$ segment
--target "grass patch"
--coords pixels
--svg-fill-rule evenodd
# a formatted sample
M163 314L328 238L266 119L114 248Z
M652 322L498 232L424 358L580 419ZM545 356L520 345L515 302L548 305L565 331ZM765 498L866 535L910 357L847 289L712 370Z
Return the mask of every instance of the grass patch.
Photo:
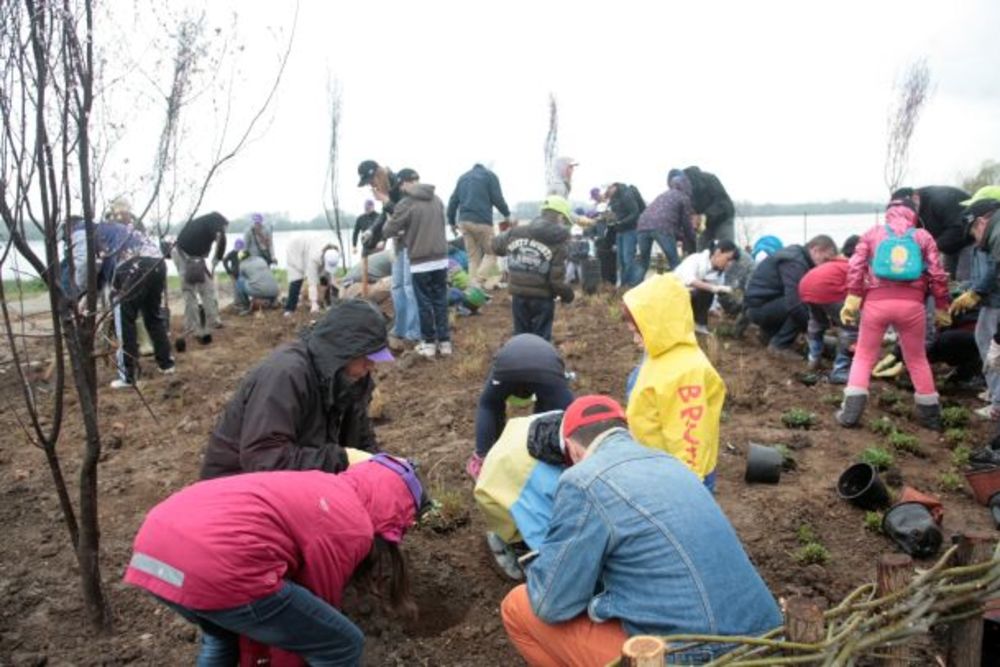
M874 511L867 511L865 514L863 523L866 530L878 534L882 534L882 524L883 516L881 513Z
M17 280L11 279L7 280L3 280L3 290L9 304L14 302L18 299L18 295L28 298L44 294L48 291L47 285L39 278L31 278Z
M969 464L969 460L971 453L970 447L964 446L957 446L952 452L951 461L953 466L957 469L965 468Z
M796 429L809 429L817 422L817 418L816 414L804 409L798 408L793 408L782 414L781 421L786 427Z
M953 446L959 445L967 441L968 437L968 431L964 428L949 428L944 431L943 436L947 443Z
M938 487L947 492L955 492L962 488L963 484L961 475L953 470L949 470L941 473L938 478Z
M805 545L815 542L818 542L818 535L810 524L801 524L796 532L796 538L800 544Z
M448 533L467 524L470 519L469 509L461 493L453 490L440 488L432 492L432 506L420 520L420 526L429 528L438 533Z
M942 426L949 429L965 427L971 420L971 412L966 408L958 406L942 408L941 415Z
M898 452L904 452L917 455L922 454L918 438L913 435L897 431L892 433L886 438L886 442L890 447Z
M830 554L826 547L816 542L812 542L801 547L794 552L793 559L798 563L802 565L807 565L814 564L823 565L830 561Z
M873 432L879 435L886 436L896 431L895 423L888 417L883 416L869 422L869 429Z
M871 465L879 470L885 470L892 466L894 462L894 457L890 452L883 448L875 446L864 450L859 457L860 461Z
M822 403L826 405L838 407L841 405L843 398L842 394L838 393L830 393L823 395L820 399Z

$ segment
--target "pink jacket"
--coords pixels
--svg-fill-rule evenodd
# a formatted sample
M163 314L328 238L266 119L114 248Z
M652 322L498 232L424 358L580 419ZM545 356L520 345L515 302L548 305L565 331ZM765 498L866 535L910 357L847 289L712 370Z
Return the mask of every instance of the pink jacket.
M871 264L877 245L889 235L882 224L869 229L861 238L849 262L847 276L847 292L851 295L862 296L869 300L898 299L912 299L923 301L928 290L933 294L937 309L948 308L949 300L947 275L942 268L936 243L930 233L923 229L917 229L913 237L922 250L924 272L917 280L906 282L881 279L872 274ZM902 234L916 225L917 214L905 205L890 205L885 216L886 222L896 234Z
M340 605L343 589L357 566L370 551L374 535L400 535L413 523L416 512L415 502L401 477L381 464L364 462L338 475L317 471L279 471L251 473L203 481L184 488L151 509L135 539L132 556L124 580L168 601L196 610L215 610L239 606L275 593L287 577L336 607Z

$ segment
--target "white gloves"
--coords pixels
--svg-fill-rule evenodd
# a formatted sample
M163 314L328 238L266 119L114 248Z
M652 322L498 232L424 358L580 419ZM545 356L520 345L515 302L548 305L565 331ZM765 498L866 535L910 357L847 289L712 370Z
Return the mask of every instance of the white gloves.
M732 294L733 290L732 286L722 285L714 285L712 292L716 294Z
M1000 345L995 340L991 340L990 343L984 366L986 370L1000 371Z
M310 312L314 314L320 312L319 295L319 291L318 286L310 284L308 290L308 294L311 304Z

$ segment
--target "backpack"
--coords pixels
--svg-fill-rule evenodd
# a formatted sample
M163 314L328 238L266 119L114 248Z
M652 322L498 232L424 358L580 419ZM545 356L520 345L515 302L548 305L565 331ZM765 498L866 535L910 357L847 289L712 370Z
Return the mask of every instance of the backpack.
M878 243L871 263L873 274L877 277L884 279L904 282L916 280L920 277L924 269L921 247L914 238L915 228L908 229L903 235L898 235L886 224L887 237Z

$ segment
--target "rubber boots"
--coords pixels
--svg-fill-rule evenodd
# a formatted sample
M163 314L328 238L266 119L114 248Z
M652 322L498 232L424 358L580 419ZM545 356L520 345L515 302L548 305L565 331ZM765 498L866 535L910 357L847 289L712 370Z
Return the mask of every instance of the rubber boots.
M866 406L868 395L867 390L854 387L846 387L844 394L844 399L841 408L835 415L837 421L841 426L850 428L858 425L864 412Z
M921 394L914 394L916 416L919 424L925 428L936 431L942 431L941 410L938 393L925 395Z

